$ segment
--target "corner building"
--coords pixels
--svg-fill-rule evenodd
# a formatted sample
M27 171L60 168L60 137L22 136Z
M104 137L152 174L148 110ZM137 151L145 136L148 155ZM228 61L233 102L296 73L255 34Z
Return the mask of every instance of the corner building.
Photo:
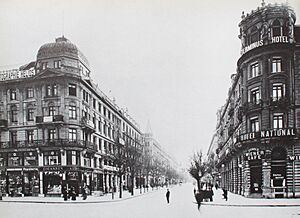
M232 192L249 197L282 198L300 197L300 142L299 138L300 118L300 27L295 25L296 15L292 8L285 4L264 5L264 1L261 6L249 14L242 14L242 19L240 23L241 55L237 63L237 73L232 75L232 83L226 103L218 113L218 122L217 126L218 146L216 150L218 157L219 180L222 187Z
M50 196L61 195L63 187L74 187L76 193L81 193L82 186L88 186L92 192L107 192L117 189L118 184L115 165L113 159L114 152L118 143L126 143L141 148L141 131L134 121L112 101L105 96L92 81L89 63L81 51L65 37L59 37L55 42L45 44L39 48L36 60L17 69L0 71L0 186L2 193L13 196L30 196L45 195ZM130 175L124 175L122 185L127 188ZM118 138L122 142L115 142Z

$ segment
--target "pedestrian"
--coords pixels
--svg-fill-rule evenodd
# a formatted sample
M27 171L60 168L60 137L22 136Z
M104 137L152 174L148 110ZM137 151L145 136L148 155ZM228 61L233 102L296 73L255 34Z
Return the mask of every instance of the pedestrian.
M82 190L82 196L83 200L86 200L87 198L87 192L86 187L83 187Z
M203 197L203 192L201 189L201 191L195 194L196 201L197 201L198 209L199 211L201 204L201 203L203 200L204 195Z
M76 193L73 187L71 189L71 200L74 200L75 202L76 198Z
M166 195L167 203L169 203L170 193L169 189L167 189Z
M226 201L228 200L228 191L225 189L223 189L223 196Z
M63 187L63 191L62 192L64 201L67 201L68 199L68 195L67 188L65 187Z

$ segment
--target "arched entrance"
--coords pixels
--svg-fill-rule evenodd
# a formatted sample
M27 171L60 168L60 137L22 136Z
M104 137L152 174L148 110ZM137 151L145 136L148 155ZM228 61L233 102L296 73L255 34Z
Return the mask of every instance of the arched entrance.
M285 149L281 147L276 147L272 150L271 157L271 184L273 188L275 198L283 198L285 194L286 182L286 158L287 154Z

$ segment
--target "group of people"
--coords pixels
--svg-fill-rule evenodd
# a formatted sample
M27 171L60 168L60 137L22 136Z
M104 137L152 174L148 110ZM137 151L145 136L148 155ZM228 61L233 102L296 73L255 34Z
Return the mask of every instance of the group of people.
M72 186L67 190L66 186L64 189L63 187L63 197L64 201L67 201L69 199L73 200L74 202L76 199L77 194L74 187ZM87 199L87 196L89 192L89 190L87 186L83 186L85 187L82 187L82 199L85 200Z

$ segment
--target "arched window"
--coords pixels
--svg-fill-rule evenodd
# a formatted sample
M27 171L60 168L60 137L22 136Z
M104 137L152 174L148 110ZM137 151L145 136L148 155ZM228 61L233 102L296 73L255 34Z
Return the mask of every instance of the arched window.
M255 42L259 41L259 33L257 27L256 26L252 28L250 32L250 44L254 43Z
M280 20L275 20L272 25L272 35L273 37L277 36L281 36L282 34L282 26L280 22L278 21Z

